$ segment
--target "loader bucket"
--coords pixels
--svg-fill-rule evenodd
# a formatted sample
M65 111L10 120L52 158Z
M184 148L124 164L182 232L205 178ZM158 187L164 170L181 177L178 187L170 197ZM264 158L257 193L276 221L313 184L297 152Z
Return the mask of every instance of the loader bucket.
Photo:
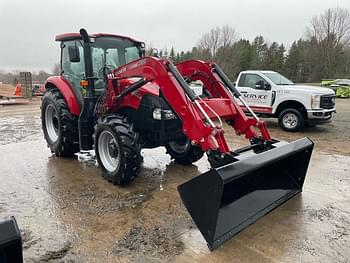
M217 168L213 168L202 174L177 187L184 204L206 241L210 250L215 249L227 240L295 195L301 192L313 148L313 143L309 138L304 138L291 143L281 142L276 143L274 148L260 153L246 152L237 156L233 163Z

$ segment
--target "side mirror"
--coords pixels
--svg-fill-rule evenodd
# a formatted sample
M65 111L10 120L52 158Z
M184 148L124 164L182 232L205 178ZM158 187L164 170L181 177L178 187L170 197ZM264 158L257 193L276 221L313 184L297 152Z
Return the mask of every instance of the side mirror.
M257 80L255 87L257 88L255 89L259 89L270 90L271 89L271 85L270 84L265 82L266 81L260 80L258 82Z
M264 89L264 86L265 84L263 80L260 80L256 82L255 88L258 89Z
M146 49L145 44L144 42L141 42L140 47L140 55L141 57L145 57L146 53Z
M152 48L150 51L150 56L154 57L158 57L159 59L160 55L159 52L157 48Z
M68 50L69 58L70 62L75 63L80 62L80 56L79 49L76 45L74 46L68 46Z

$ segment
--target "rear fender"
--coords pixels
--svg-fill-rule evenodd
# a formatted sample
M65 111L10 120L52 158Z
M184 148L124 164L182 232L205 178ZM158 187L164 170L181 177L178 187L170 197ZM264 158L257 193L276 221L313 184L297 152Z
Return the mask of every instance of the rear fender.
M69 83L64 77L60 76L51 76L53 77L49 77L45 83L45 86L46 90L57 88L60 92L64 98L66 102L71 114L78 116L80 115L81 107L77 98L75 94L74 93L73 89Z

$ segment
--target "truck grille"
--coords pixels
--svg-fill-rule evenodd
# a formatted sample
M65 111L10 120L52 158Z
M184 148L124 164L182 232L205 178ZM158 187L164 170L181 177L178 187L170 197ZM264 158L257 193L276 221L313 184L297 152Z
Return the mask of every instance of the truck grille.
M326 109L330 109L334 108L335 104L335 95L322 95L320 99L320 108Z

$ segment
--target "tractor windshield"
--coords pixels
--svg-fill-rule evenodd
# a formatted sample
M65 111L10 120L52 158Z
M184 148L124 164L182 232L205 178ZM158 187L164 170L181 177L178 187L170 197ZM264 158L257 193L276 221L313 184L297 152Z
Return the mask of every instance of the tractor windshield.
M139 46L136 45L136 43L126 39L113 37L100 37L96 38L94 43L92 43L92 59L94 75L100 78L104 77L103 73L105 68L111 70L119 67L141 57L142 53Z

